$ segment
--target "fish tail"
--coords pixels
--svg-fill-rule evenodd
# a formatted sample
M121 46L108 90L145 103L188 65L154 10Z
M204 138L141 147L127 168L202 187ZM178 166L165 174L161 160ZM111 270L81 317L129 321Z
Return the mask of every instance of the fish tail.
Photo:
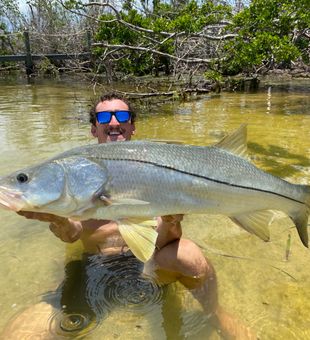
M296 212L290 215L291 218L295 224L300 238L305 247L309 247L308 240L309 242L308 231L308 222L310 211L310 186L306 185L302 185L299 187L301 187L304 193L304 201L305 203L301 209L300 209Z
M305 192L305 202L308 208L310 209L310 186L308 185L303 185Z

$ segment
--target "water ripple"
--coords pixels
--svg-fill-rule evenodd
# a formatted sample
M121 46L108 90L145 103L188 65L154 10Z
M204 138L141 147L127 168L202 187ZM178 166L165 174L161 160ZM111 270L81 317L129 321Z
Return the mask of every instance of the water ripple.
M145 313L151 311L162 300L163 290L153 281L148 278L145 278L141 275L143 267L142 263L132 256L122 255L124 256L116 256L111 260L110 258L106 259L100 256L94 256L89 259L89 264L87 267L87 276L88 278L86 296L89 304L94 312L102 318L115 307L120 307L130 311L141 312Z
M84 315L76 313L68 314L62 311L58 311L53 313L49 321L49 333L58 338L70 338L79 339L93 332L98 326L98 322L94 321L91 317L86 314Z

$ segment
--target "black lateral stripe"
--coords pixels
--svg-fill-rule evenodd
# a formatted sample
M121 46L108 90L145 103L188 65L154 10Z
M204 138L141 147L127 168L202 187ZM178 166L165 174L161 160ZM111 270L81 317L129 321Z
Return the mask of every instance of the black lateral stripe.
M146 164L152 165L166 169L171 170L188 175L194 176L200 178L207 180L212 181L216 183L227 185L233 187L249 190L257 191L275 195L301 204L306 204L303 202L295 199L281 194L266 190L257 188L253 188L227 182L218 180L204 176L196 174L191 173L184 170L177 169L171 166L163 165L153 162L133 159L119 158L104 158L105 160L118 161L129 161Z

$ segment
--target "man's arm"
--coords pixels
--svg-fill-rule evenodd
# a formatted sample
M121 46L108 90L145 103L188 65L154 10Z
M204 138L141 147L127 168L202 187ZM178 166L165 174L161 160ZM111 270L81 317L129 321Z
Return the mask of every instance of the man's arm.
M58 216L51 214L32 212L18 212L18 214L27 218L28 219L34 219L46 222L50 222L50 229L54 234L58 238L65 242L72 243L80 239L83 231L83 225L85 225L86 229L89 229L89 224L97 229L102 225L102 221L93 220L81 222ZM178 215L170 215L159 217L157 219L157 226L156 231L158 232L158 236L156 244L159 249L170 243L181 238L182 233L181 226L181 222L184 216L180 214Z
M22 211L17 213L29 219L33 219L42 221L46 222L50 222L49 228L54 234L58 238L65 242L72 243L79 239L83 230L82 222L77 221L73 221L73 220L51 214L31 212L26 212Z
M157 226L156 230L158 233L157 241L156 244L159 249L172 242L181 238L182 232L181 225L180 221L181 222L183 218L183 217L182 213L177 215L170 215L162 216L157 218Z

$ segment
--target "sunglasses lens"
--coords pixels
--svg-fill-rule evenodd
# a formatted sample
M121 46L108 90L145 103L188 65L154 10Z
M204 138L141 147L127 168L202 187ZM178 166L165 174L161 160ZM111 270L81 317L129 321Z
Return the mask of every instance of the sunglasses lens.
M96 114L97 120L99 124L106 124L110 122L111 121L112 113L107 111L103 111L101 112L97 112Z
M131 117L130 112L128 111L116 111L115 114L115 116L119 123L124 123L129 121Z
M112 115L114 115L119 123L125 123L129 121L131 117L131 113L128 111L119 111L113 112L107 111L103 111L101 112L97 112L96 114L97 120L99 124L105 124L110 123L111 119L112 119Z

